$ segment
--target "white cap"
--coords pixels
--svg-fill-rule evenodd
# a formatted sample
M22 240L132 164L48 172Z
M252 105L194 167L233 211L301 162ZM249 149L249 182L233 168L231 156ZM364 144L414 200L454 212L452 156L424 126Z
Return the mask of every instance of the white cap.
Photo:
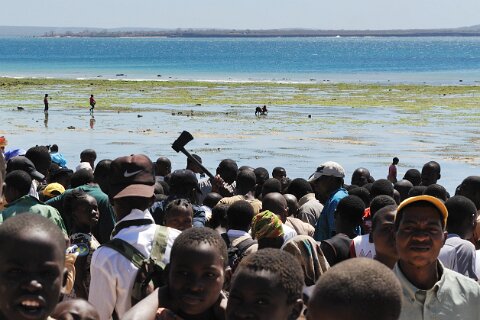
M77 166L75 171L78 171L82 169L86 169L92 171L93 171L93 170L89 162L82 162Z
M310 182L311 182L317 179L322 176L331 176L335 177L344 178L345 176L345 171L343 167L339 164L335 162L331 161L328 161L319 166L316 171L312 174L308 180Z

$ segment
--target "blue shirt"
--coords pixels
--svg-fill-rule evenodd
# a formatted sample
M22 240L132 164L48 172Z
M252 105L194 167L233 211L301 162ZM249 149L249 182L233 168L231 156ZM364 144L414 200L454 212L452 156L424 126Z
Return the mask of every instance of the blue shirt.
M348 195L347 191L343 188L340 188L333 192L325 203L319 219L318 219L315 230L314 239L317 241L322 241L331 238L335 233L335 224L334 213L339 202L342 199Z

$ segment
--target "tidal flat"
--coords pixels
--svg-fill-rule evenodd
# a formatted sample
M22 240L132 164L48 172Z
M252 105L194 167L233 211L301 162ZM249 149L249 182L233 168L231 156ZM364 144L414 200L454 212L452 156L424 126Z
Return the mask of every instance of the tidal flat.
M479 175L480 159L480 85L434 85L343 83L202 82L190 81L136 81L114 80L24 79L0 78L1 135L5 135L9 141L9 147L26 149L35 144L57 144L72 168L77 165L79 152L86 148L96 148L100 159L141 152L147 154L154 160L161 154L171 158L175 168L185 167L185 157L174 152L170 146L182 130L189 130L195 138L186 148L200 155L208 168L214 171L218 161L224 158L236 159L240 165L263 166L270 171L275 166L284 166L289 176L307 178L323 161L334 160L346 167L348 183L354 169L361 166L369 168L375 178L385 178L392 157L400 157L399 172L400 179L408 168L420 168L426 161L435 160L442 164L442 183L451 192L467 175ZM97 102L93 118L89 115L88 97L93 93ZM268 116L255 117L254 108L266 104L269 111ZM43 114L43 97L47 92L50 98L50 108L48 116Z

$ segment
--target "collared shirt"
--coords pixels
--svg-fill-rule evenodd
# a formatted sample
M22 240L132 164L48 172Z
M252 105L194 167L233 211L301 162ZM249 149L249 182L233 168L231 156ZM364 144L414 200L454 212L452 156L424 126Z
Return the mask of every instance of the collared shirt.
M399 320L461 320L469 320L480 319L480 286L473 280L443 267L442 263L438 260L438 266L440 278L430 290L422 290L415 287L406 277L401 270L398 263L395 265L393 270L402 285L403 297L401 314Z
M229 239L231 242L236 239L245 236L249 236L251 237L249 233L243 230L230 229L227 231L227 235Z
M449 233L446 241L439 254L439 258L442 262L447 261L455 261L454 266L450 269L475 280L478 280L475 270L476 261L476 257L475 246L470 242L466 240L460 238L458 234ZM443 264L448 268L448 265Z
M339 202L342 199L348 195L347 191L343 188L340 188L333 192L325 203L324 207L316 225L315 235L314 237L316 241L322 241L331 238L335 233L335 222L334 213Z
M118 252L108 247L99 247L93 255L90 268L91 276L91 281L88 301L97 309L101 320L109 320L115 309L120 319L131 306L131 293L138 269L134 264ZM131 244L143 254L148 257L152 249L152 244L156 227L152 216L148 210L143 211L134 209L131 213L118 222L117 224L123 221L139 219L148 219L152 221L152 224L137 226L132 226L121 229L113 238L119 238ZM162 262L166 264L170 262L170 255L172 244L181 231L168 227L167 246Z
M299 207L296 217L304 222L308 223L315 227L322 211L324 207L315 197L315 193L309 193L300 198L298 203Z

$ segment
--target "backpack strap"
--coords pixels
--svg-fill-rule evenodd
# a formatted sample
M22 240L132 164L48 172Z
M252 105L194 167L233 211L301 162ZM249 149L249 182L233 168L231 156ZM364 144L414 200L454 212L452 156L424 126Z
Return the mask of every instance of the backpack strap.
M225 243L226 243L228 249L229 248L231 247L231 243L230 241L227 233L222 233L221 236Z
M152 246L152 249L150 257L155 263L163 268L166 267L162 261L166 251L167 246L168 230L165 226L156 225Z
M253 245L257 243L257 241L252 239L253 238L247 238L239 243L236 247L238 248L239 254L241 256L243 256L246 250L252 246Z
M139 250L127 242L123 240L118 238L114 238L107 242L102 245L102 246L111 248L121 254L127 259L133 263L137 268L140 268L143 262L146 258Z

